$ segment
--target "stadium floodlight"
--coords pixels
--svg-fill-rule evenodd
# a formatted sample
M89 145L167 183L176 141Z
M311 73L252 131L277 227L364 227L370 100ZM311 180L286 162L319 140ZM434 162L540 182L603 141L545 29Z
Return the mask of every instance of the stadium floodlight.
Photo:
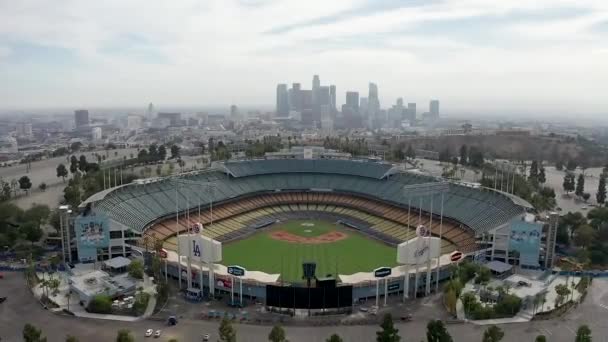
M422 221L422 203L423 197L430 196L429 232L432 228L433 212L433 197L436 195L441 195L441 200L439 238L442 238L443 217L444 199L444 195L449 192L450 183L445 181L439 181L437 182L431 182L408 185L403 187L404 194L408 199L408 227L411 227L410 221L411 219L411 201L412 197L419 197L419 212L418 225L420 225ZM430 294L431 278L431 257L429 253L429 258L427 264L427 268L426 287L425 291L427 295ZM439 274L441 250L440 248L437 257L437 264L436 269L437 273L436 280L436 292L438 292L439 284ZM418 265L416 265L414 298L416 298L418 287L418 281L419 277L418 272ZM403 298L404 302L408 296L409 289L404 287ZM404 284L408 284L407 277L409 277L409 269L404 276Z
M190 222L189 213L190 215L189 194L192 187L205 187L213 193L213 189L217 186L212 182L199 182L190 180L180 177L172 177L169 181L175 184L176 223L176 234L179 238L179 207L178 192L180 187L185 187L189 190L186 197L186 211L187 221ZM188 288L192 287L192 268L191 270L192 249L189 247L188 256L188 263L187 267L188 281ZM178 268L180 287L182 283L181 278L181 253L179 243L177 247L178 259ZM210 213L211 225L213 221L213 196L210 196ZM200 219L201 196L198 196L199 203L198 204L198 216ZM210 290L211 294L214 294L214 288L211 281L210 282ZM200 282L202 285L203 278L201 270L200 275ZM188 234L190 234L190 226L188 226ZM210 272L212 272L212 267L209 267ZM210 280L212 279L214 277L210 276Z

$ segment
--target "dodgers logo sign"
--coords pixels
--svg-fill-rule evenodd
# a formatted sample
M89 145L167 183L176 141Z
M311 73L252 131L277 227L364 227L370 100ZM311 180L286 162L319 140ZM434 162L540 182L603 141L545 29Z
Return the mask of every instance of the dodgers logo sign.
M201 258L201 252L200 245L196 243L196 240L192 240L193 246L193 256Z

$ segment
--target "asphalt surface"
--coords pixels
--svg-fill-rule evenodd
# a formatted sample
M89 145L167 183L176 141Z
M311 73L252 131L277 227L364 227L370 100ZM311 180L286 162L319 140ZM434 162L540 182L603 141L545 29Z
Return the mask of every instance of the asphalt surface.
M49 342L64 341L67 334L75 335L82 341L113 341L119 329L130 329L137 341L167 341L171 338L176 338L180 341L200 341L203 333L210 333L214 342L217 338L218 322L195 320L181 320L177 326L169 327L157 321L122 322L102 320L85 319L54 314L43 309L31 294L24 281L23 273L6 273L0 283L0 296L8 296L8 300L0 305L0 336L3 341L21 341L21 334L24 324L31 323L42 329ZM533 341L538 334L545 334L550 341L574 341L575 331L581 323L591 326L594 341L608 341L608 280L595 279L584 303L566 315L555 320L510 324L501 326L505 333L504 341ZM289 341L323 341L334 332L340 334L345 341L374 341L378 326L331 326L327 327L285 327ZM417 341L425 339L425 329L428 317L420 317L416 314L414 321L407 323L396 323L403 341ZM486 327L469 324L455 324L447 327L455 341L479 341ZM266 341L270 330L269 326L243 325L235 324L239 341ZM144 333L147 328L164 330L160 339L145 338ZM438 310L430 304L428 310Z

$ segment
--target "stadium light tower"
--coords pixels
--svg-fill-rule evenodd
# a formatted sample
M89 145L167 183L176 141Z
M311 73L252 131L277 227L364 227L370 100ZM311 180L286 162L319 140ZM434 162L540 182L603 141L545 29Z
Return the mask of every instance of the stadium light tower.
M169 180L175 184L176 206L176 236L179 237L179 197L178 195L180 186L188 189L186 196L186 212L187 228L188 234L191 234L192 225L190 223L190 191L192 191L193 187L206 188L208 195L210 190L212 195L208 196L210 200L210 209L211 215L210 220L212 225L213 219L212 213L213 197L214 192L212 190L216 185L212 182L198 182L178 177L173 177ZM188 287L192 288L192 270L191 265L192 253L192 249L190 246L188 253L187 278ZM180 288L182 283L181 274L181 251L178 242L177 246L178 262L178 268ZM202 263L201 263L199 273L200 281L199 283L202 291L203 281ZM198 194L198 218L200 221L201 196ZM208 267L210 280L213 278L213 274L212 267ZM211 287L210 291L213 295L214 291Z
M432 231L433 210L434 196L441 195L440 206L440 217L439 238L442 239L444 196L449 190L449 182L440 181L438 182L430 182L403 186L404 196L408 198L408 228L412 227L410 223L411 217L411 201L412 197L419 197L419 214L418 225L422 224L422 203L423 197L428 196L430 197L429 231ZM429 253L429 258L427 262L426 287L425 292L426 295L430 294L431 278L431 257ZM404 277L404 292L403 297L404 301L408 298L409 286L409 267ZM440 247L437 255L436 278L436 291L438 291L439 273L440 265L441 249ZM419 274L418 276L418 265L416 265L414 299L417 295Z

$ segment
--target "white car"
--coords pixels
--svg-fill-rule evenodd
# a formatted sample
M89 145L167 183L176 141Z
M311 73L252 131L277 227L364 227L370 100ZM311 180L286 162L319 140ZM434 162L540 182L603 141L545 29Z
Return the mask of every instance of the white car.
M153 329L147 329L145 333L145 337L150 337L152 336L154 332Z
M161 330L156 330L155 334L154 332L154 337L157 338L161 336L162 332Z
M202 341L205 342L210 341L210 334L204 334L202 338Z

